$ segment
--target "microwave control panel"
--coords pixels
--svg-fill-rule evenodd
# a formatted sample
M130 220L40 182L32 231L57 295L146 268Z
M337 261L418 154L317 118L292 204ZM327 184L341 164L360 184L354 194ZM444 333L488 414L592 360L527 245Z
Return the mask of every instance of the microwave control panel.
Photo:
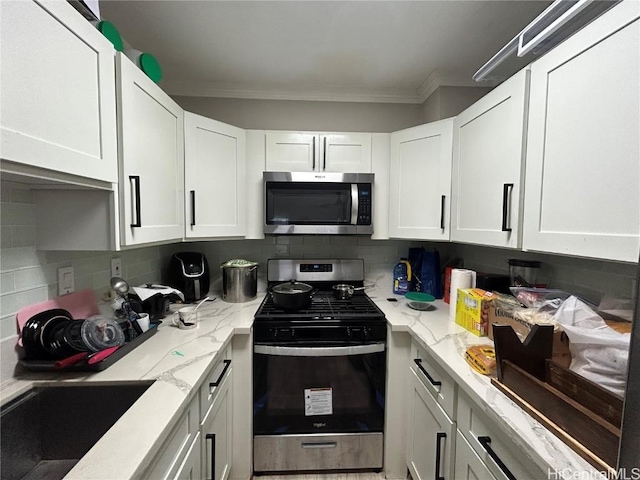
M372 217L371 213L372 209L371 194L372 185L369 183L362 184L358 184L358 214L357 225L372 225Z

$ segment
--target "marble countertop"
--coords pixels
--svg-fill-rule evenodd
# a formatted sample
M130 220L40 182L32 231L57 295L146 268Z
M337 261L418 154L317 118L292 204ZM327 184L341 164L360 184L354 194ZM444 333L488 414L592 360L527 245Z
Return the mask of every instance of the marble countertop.
M201 320L196 330L178 330L167 316L156 334L104 371L90 374L76 373L27 373L3 384L0 398L3 404L42 382L94 382L107 383L146 380L157 380L79 462L65 478L74 480L101 479L108 480L138 477L147 469L175 421L185 412L196 391L194 387L201 382L213 360L222 353L235 334L250 334L253 317L265 294L260 291L255 301L239 304L231 304L218 299L201 307ZM449 305L437 299L432 310L422 312L411 309L404 298L398 297L398 302L389 302L391 280L383 274L364 281L371 286L366 291L385 314L391 330L407 332L432 354L471 399L477 403L515 443L532 453L532 458L544 472L548 468L576 472L589 471L593 468L545 428L490 384L489 378L476 373L466 363L463 354L468 345L492 342L488 339L476 337L454 323L448 317ZM119 462L111 461L117 453ZM127 456L118 454L126 450Z
M440 299L433 302L433 309L426 311L418 311L409 307L406 299L391 293L392 278L385 274L369 280L375 285L366 291L384 313L390 326L393 331L406 331L423 347L430 352L438 363L454 380L464 392L470 398L486 413L505 434L530 455L532 460L545 472L550 469L579 475L581 471L590 476L584 478L598 478L594 468L547 429L491 384L489 377L480 374L471 369L464 358L464 352L470 345L485 344L493 345L493 341L485 337L477 337L458 325L449 318L449 305ZM396 298L398 302L389 302L386 298Z

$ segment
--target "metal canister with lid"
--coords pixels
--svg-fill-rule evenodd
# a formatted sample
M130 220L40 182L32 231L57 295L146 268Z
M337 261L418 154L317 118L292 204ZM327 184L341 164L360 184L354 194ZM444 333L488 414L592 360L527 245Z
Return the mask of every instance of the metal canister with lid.
M249 301L255 298L257 294L257 274L259 263L242 259L234 259L221 264L223 286L222 299L227 302L232 303L241 303Z

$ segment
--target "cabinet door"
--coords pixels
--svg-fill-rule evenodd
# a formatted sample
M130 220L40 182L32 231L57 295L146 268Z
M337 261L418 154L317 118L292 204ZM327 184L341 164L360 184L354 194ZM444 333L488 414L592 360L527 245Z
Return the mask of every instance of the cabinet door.
M393 133L391 137L390 183L389 202L389 237L394 238L405 238L429 240L449 240L449 212L450 204L453 119L448 119Z
M198 432L185 457L177 472L173 478L175 480L199 480L203 477L201 473L201 468L200 433Z
M191 401L187 410L176 423L162 445L147 471L141 477L146 480L165 480L177 478L181 471L187 472L191 470L191 464L195 455L200 459L200 453L199 410L199 401L197 397ZM198 450L195 454L193 449ZM201 471L198 466L197 472ZM191 460L186 459L191 456Z
M453 478L453 454L455 450L455 428L452 422L417 377L414 371L410 369L409 374L410 400L409 399L408 421L407 464L413 480L430 480L434 478Z
M201 424L202 442L202 468L203 478L214 480L225 480L229 475L232 457L232 409L231 396L232 374L231 369L220 386L216 398Z
M500 247L520 248L521 196L522 190L521 186L523 169L525 124L529 76L529 71L525 69L513 76L456 117L454 124L453 141L453 163L451 240L461 242Z
M184 135L183 110L124 55L117 55L119 97L120 143L120 175L121 241L123 246L183 239L184 232Z
M458 430L456 436L455 463L454 471L456 480L495 480L495 478L485 464L476 453Z
M318 135L314 133L304 132L288 132L266 131L266 171L303 172L317 170L319 163L319 142Z
M637 262L640 242L640 46L640 3L624 1L620 3L533 64L531 68L531 86L525 203L526 209L523 247L527 249L623 261Z
M246 230L246 178L245 131L241 129L201 116L185 112L185 186L186 218L185 225L187 238L243 236Z
M353 173L371 173L372 165L372 138L371 134L366 133L362 134L332 134L320 135L321 160L318 162L317 171Z
M499 480L520 479L530 479L546 478L548 471L541 469L533 459L534 453L529 445L516 444L515 439L508 436L496 426L496 420L490 418L488 414L497 415L495 412L487 411L477 405L463 392L459 390L457 410L457 427L471 448L494 477ZM456 478L465 476L456 470ZM478 466L476 462L472 464Z
M49 1L1 1L0 5L1 59L1 76L0 101L2 112L0 123L2 158L11 161L112 183L117 182L117 148L115 96L114 47L67 2Z

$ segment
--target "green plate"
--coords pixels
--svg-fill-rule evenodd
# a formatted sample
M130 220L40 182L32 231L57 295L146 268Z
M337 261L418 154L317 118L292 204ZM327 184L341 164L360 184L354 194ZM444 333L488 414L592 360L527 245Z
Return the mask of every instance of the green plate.
M431 302L435 300L435 297L429 294L424 293L420 292L409 292L405 294L405 298L411 301L418 302Z

